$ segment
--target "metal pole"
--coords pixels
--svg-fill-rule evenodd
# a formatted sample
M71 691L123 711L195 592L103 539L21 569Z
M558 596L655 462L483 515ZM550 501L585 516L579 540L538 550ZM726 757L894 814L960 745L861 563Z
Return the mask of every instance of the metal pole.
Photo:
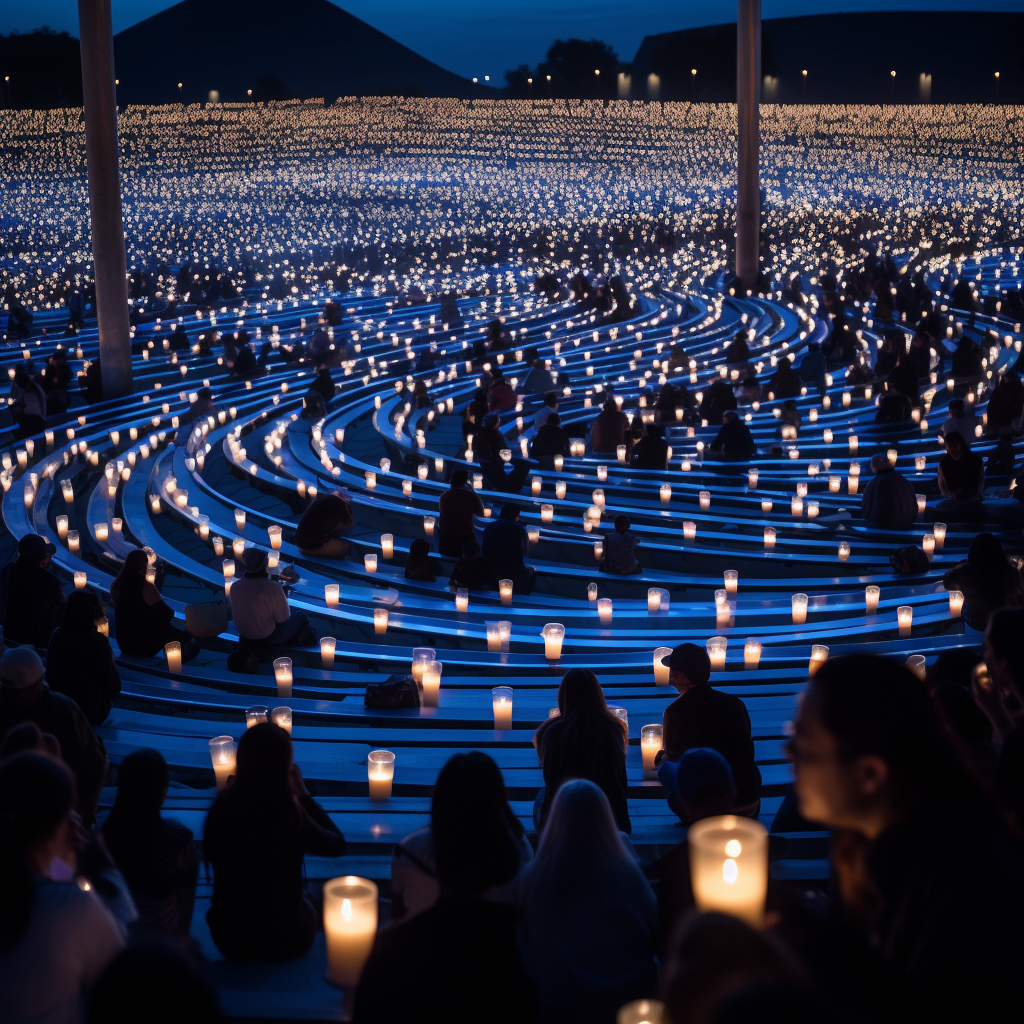
M131 359L125 238L119 182L117 124L113 40L110 0L78 0L90 211L100 355L104 398L119 397L133 392Z
M760 210L759 181L759 112L761 73L761 0L738 0L737 60L738 150L738 189L736 243L736 273L744 288L755 289L759 271L759 232Z

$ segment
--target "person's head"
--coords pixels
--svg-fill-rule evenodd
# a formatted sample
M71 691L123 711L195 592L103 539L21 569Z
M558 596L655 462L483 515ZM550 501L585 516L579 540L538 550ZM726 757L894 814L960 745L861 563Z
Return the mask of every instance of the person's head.
M61 754L60 744L55 736L49 733L43 733L35 722L26 720L8 730L0 742L0 762L4 761L26 751L36 751L60 760Z
M488 399L488 393L486 388L479 388L474 391L474 402L486 404Z
M983 652L985 662L991 677L993 686L998 690L1004 701L1024 708L1024 645L1019 641L1024 634L1024 609L999 609L991 615L985 632Z
M479 557L480 551L480 545L475 541L468 541L463 546L462 553L462 557L468 560L474 560Z
M499 516L502 520L513 521L518 521L521 511L519 505L513 502L508 502L502 508Z
M24 389L29 387L31 383L30 377L24 368L19 366L15 371L14 382L18 387Z
M561 416L557 413L551 413L546 422L546 426L561 428Z
M682 805L687 823L691 824L706 817L729 813L735 802L736 791L732 770L725 758L715 749L703 747L688 749L676 764L675 773L669 777L669 790L677 794Z
M54 544L49 543L41 536L34 534L27 534L19 539L17 548L19 556L18 561L19 566L23 563L27 566L47 566L56 549Z
M3 877L4 897L0 902L0 949L12 950L22 938L30 920L32 905L32 877L47 873L53 860L69 851L71 831L70 815L75 801L75 788L72 774L63 763L43 753L31 751L16 755L0 764L0 873Z
M722 421L723 425L729 424L738 421L739 415L737 411L731 409L723 412L722 417Z
M426 563L430 556L430 544L425 538L418 538L410 542L409 553L407 560L407 564L421 565Z
M117 781L117 792L111 816L123 816L138 824L158 818L169 788L169 771L166 761L160 752L151 748L140 748L129 753L120 764Z
M213 398L212 390L208 387L202 387L197 394L197 402L208 404L212 402Z
M522 834L512 826L515 819L509 807L501 772L492 758L478 750L454 755L442 768L435 783L431 809L431 824L435 848L438 879L443 894L479 897L489 889L509 882L518 871L519 857L516 840Z
M546 406L553 409L557 409L559 405L559 394L555 391L548 391L543 398Z
M614 520L614 528L617 533L623 534L629 531L631 524L629 517L624 514L618 514Z
M601 685L594 672L585 668L573 668L565 672L560 683L557 695L557 702L561 716L570 717L581 712L592 712L609 713Z
M888 458L884 455L880 454L876 454L871 457L870 465L873 474L877 474L887 472L891 467Z
M754 984L803 981L803 972L798 961L772 932L756 930L738 918L718 913L704 913L690 916L683 920L672 937L662 975L660 996L665 1003L668 1019L696 1024L711 1024L721 1003L734 993Z
M453 470L450 481L450 489L464 488L468 481L468 471L461 468Z
M670 669L669 682L682 693L690 687L709 683L711 668L710 659L705 648L691 643L685 643L675 647L670 654L662 659L662 664Z
M121 571L118 575L118 580L125 581L135 578L144 578L148 565L148 557L142 549L134 549L127 554L122 565Z
M4 702L24 706L32 705L39 697L43 688L44 669L42 661L30 646L7 649L0 660L0 685Z
M97 595L89 591L75 589L68 596L61 626L63 631L70 634L88 634L96 630L96 625L105 615L102 605Z
M245 731L238 742L236 756L236 775L234 789L238 792L246 792L254 796L260 795L270 798L285 795L289 792L292 757L292 742L288 732L273 722L262 722Z
M649 437L659 440L663 438L664 432L664 427L660 424L650 424L647 428L647 433Z
M486 429L491 429L496 430L500 424L500 413L493 411L487 414L483 419L483 427Z
M833 828L853 830L873 839L891 825L918 811L958 810L977 794L952 747L923 682L898 662L874 655L850 655L832 659L823 664L809 684L799 708L794 736L789 747L794 766L795 788L802 816Z
M969 689L971 685L972 673L975 666L982 660L982 655L974 648L953 648L940 652L927 671L927 683L932 690L945 683L952 683Z
M613 395L610 395L605 401L603 407L603 411L616 412L618 411L618 404Z
M962 418L964 415L965 407L962 399L952 399L948 405L949 415L954 418Z
M1005 552L999 539L989 532L981 532L973 539L968 552L968 563L983 573L990 585L1002 588L1004 584L1007 562Z
M90 999L88 1024L136 1024L141 1015L154 1024L187 1021L191 1024L211 1024L222 1019L216 992L179 949L166 940L151 938L130 945L111 964L99 979Z
M956 431L952 431L945 435L945 449L947 454L957 461L962 457L966 449L965 441L961 434Z
M244 551L242 560L244 568L244 576L253 578L265 576L267 568L268 558L267 552L258 548L249 548Z

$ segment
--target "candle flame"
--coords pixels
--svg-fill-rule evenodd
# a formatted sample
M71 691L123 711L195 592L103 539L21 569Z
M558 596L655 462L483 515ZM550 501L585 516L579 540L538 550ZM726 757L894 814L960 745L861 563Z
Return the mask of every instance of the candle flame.
M742 844L737 840L733 839L726 842L725 851L728 858L737 858L742 852Z

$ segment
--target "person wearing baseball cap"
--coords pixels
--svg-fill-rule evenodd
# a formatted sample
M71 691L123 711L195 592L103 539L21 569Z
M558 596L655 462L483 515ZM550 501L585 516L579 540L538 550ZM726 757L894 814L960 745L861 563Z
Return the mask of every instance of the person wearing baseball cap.
M45 734L51 734L59 742L61 757L75 776L77 795L77 808L87 828L94 820L108 762L106 750L77 704L69 697L50 690L44 680L44 668L41 659L30 646L8 649L0 660L0 738L22 722L32 722Z
M669 681L681 695L666 708L663 717L663 744L668 762L678 762L688 750L696 747L713 749L724 757L734 777L736 795L732 813L756 817L760 806L761 775L755 761L750 719L746 707L740 698L713 688L710 684L711 665L706 649L691 643L675 646L671 654L662 659L662 664L669 668ZM669 806L685 821L685 814L678 793L669 793Z
M65 600L59 580L48 568L56 547L37 534L27 534L18 541L18 558L0 572L0 596L4 609L3 623L4 635L8 640L45 649L53 631L61 623Z
M286 594L283 588L268 576L267 569L268 553L263 549L249 548L243 554L244 575L231 586L229 596L233 618L240 638L261 647L271 647L288 645L307 646L316 641L304 612L290 612Z

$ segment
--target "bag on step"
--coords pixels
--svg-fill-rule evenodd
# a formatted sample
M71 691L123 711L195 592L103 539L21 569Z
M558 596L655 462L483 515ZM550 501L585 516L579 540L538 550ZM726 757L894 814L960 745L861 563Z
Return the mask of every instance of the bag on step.
M419 688L411 675L400 675L394 674L381 683L371 683L367 685L364 698L364 705L370 708L386 710L420 707Z

